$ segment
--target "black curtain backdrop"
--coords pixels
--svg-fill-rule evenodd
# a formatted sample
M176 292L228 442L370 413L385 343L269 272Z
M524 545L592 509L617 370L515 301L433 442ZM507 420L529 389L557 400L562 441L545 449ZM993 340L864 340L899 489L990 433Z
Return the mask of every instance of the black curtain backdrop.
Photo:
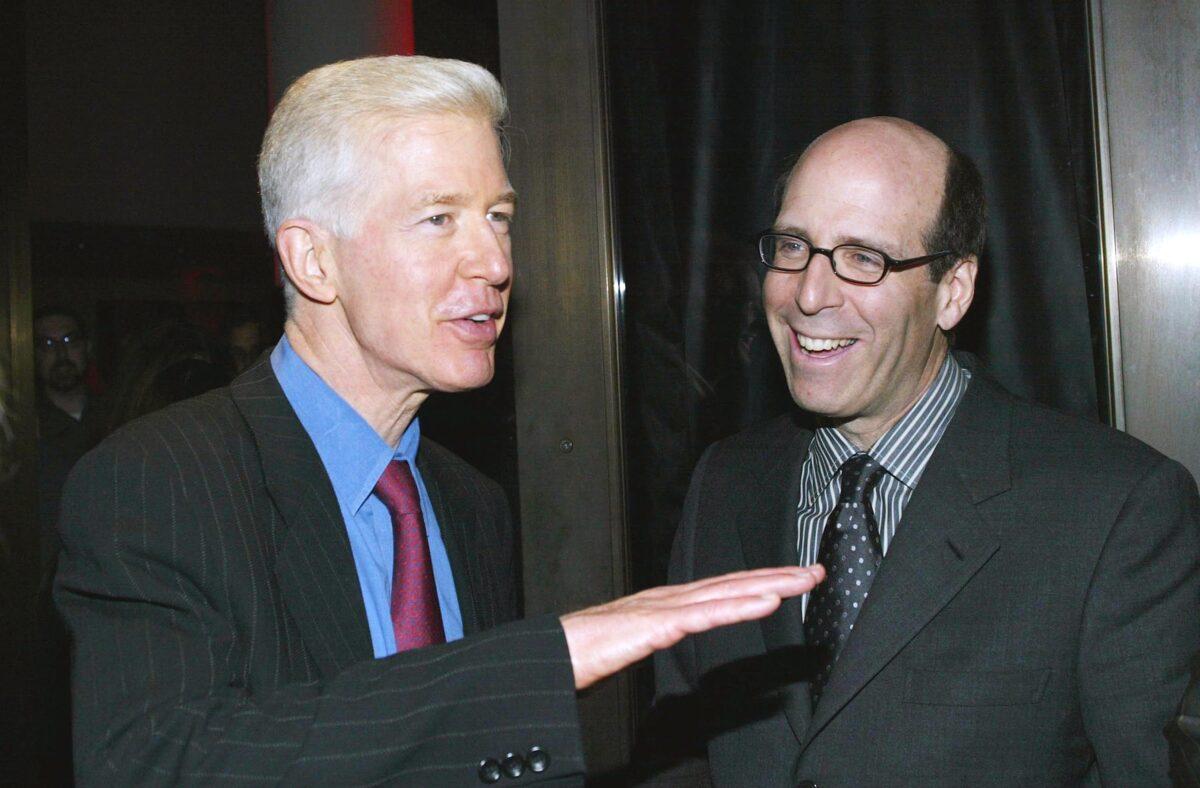
M984 177L990 205L989 235L976 302L958 334L958 346L977 352L1006 386L1020 395L1094 419L1106 416L1107 404L1097 400L1098 278L1089 86L1084 2L845 0L739 2L606 3L605 28L620 257L625 281L626 438L635 583L644 587L661 581L691 468L707 443L792 407L759 305L753 235L774 219L776 182L791 160L818 134L842 122L869 115L897 115L923 125L975 159Z

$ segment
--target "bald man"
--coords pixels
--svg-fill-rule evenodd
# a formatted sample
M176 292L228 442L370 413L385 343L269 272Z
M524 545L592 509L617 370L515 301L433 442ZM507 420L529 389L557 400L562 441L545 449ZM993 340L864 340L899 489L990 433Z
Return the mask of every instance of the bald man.
M767 565L823 563L828 580L770 618L688 640L656 660L660 708L691 703L716 785L1164 784L1167 780L1167 749L1162 732L1184 688L1188 658L1200 648L1200 510L1195 483L1181 466L1126 435L1018 400L1000 387L973 356L950 351L951 333L971 306L985 231L983 184L973 164L932 134L904 120L874 117L839 126L812 142L790 173L774 226L759 237L765 311L793 399L819 426L812 432L785 416L709 447L694 474L671 562L672 583Z

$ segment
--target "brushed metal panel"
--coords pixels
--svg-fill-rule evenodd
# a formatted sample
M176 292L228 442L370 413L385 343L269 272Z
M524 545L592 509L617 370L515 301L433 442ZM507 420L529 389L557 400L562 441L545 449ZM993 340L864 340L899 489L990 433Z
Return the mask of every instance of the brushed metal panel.
M501 0L498 5L502 78L510 100L511 179L520 199L514 234L515 281L513 298L514 370L526 607L528 613L561 612L612 599L628 592L618 342L620 291L612 237L600 17L595 0L532 2ZM586 692L580 705L589 770L594 774L616 768L627 760L631 738L631 688L628 674Z
M1194 475L1200 477L1200 248L1200 45L1200 3L1195 0L1093 0L1093 35L1096 39L1098 81L1105 87L1100 101L1108 150L1099 162L1111 199L1111 222L1104 228L1119 308L1119 371L1126 430L1186 465Z

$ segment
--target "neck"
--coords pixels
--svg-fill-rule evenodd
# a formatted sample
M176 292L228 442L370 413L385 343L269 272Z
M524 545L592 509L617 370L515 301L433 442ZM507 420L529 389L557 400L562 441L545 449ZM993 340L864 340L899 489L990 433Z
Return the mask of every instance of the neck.
M346 326L337 327L333 330L326 330L302 314L289 317L285 326L285 333L294 351L392 447L396 446L429 393L413 386L396 385L394 371L373 368Z
M86 405L87 397L87 388L81 385L67 392L52 391L44 387L43 391L48 400L57 408L68 414L80 414Z
M948 345L939 333L937 347L930 355L923 369L917 385L902 407L883 417L867 417L850 421L835 426L857 449L868 452L888 430L907 414L928 389L937 375L949 351Z

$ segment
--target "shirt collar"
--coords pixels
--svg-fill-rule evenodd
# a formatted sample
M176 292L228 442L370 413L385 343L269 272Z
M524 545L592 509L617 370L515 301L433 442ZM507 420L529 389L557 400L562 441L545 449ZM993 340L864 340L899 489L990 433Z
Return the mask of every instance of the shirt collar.
M936 377L912 408L878 440L868 452L888 473L910 488L914 488L947 426L970 379L970 372L951 355L947 354ZM834 427L821 427L816 430L809 449L813 470L811 478L815 485L814 490L806 491L805 497L827 486L844 462L860 451Z
M271 353L271 364L283 391L313 443L326 469L339 504L353 515L357 514L370 495L387 465L393 458L407 461L415 467L420 441L419 420L414 418L393 450L371 426L296 353L285 334Z
M970 373L948 352L935 378L911 409L877 441L870 451L871 456L892 475L911 489L915 487L953 415L970 379Z

